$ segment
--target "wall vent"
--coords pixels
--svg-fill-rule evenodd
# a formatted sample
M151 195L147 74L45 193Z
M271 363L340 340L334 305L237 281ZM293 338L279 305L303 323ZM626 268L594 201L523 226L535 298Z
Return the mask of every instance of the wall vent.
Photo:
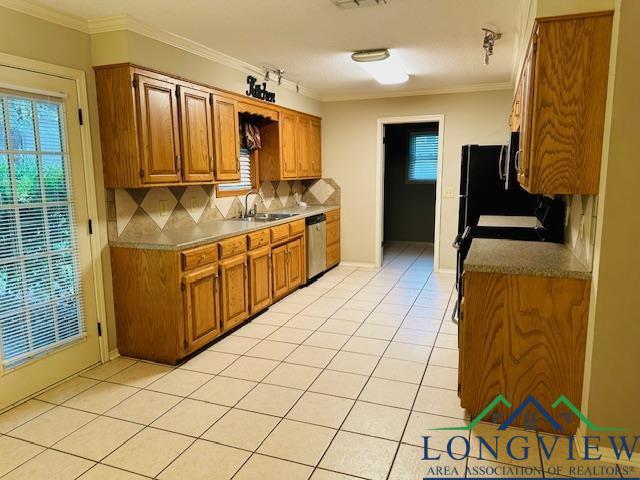
M370 6L385 5L387 4L387 0L331 0L338 8L345 9L349 9L353 8Z

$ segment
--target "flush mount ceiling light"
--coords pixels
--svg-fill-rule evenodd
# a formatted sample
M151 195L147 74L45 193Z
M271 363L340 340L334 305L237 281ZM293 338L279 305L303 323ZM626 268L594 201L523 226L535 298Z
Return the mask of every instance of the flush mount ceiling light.
M397 57L393 57L388 49L378 49L376 50L367 50L354 52L351 56L352 60L356 62L377 81L382 84L397 84L406 82L409 78L402 64Z

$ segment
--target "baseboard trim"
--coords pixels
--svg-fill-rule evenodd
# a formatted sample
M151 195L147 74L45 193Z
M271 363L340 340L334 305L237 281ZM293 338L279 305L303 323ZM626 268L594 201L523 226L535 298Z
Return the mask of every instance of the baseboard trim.
M357 262L348 262L342 261L344 262L340 262L339 266L355 267L362 268L375 268L375 263Z
M631 460L622 457L618 460L613 449L608 447L599 446L598 451L602 456L601 460L621 465L633 467L636 470L640 470L640 452L633 452ZM576 447L580 455L584 455L585 450L584 447L584 436L587 435L583 424L581 423L575 436Z
M109 353L109 360L113 360L121 356L118 349L117 348L112 350Z
M457 270L453 269L447 269L441 268L434 272L436 273L453 274L455 274Z

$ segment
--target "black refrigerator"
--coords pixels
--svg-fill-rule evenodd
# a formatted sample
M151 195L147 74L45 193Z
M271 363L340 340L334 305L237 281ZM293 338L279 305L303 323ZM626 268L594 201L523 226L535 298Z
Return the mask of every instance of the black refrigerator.
M528 193L516 183L506 190L503 169L508 163L508 147L504 145L466 145L462 147L458 234L462 234L467 227L473 227L477 225L480 215L518 215L529 216L534 215L536 204L536 196Z

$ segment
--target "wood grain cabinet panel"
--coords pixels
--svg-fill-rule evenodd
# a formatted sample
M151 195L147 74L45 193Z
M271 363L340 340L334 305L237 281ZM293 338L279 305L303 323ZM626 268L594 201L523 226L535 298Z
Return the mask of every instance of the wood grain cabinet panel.
M205 345L217 337L221 333L219 318L218 299L218 267L215 263L186 274L183 278L184 289L185 331L185 354L190 353Z
M134 81L137 97L139 130L141 145L142 169L141 173L144 183L174 183L181 181L181 167L178 112L176 96L176 84L172 82L150 77L136 73Z
M296 116L295 147L297 162L297 177L312 177L312 171L310 149L311 121L309 117L298 115Z
M340 237L340 210L336 209L326 213L326 240L327 244L326 251L326 265L328 269L340 263L341 258Z
M271 249L267 246L253 251L248 254L249 272L249 292L250 298L249 305L251 314L256 313L266 308L270 305L272 300L271 277Z
M538 277L492 273L464 272L464 301L460 326L460 394L462 406L473 416L477 416L500 393L516 408L531 395L560 422L562 428L558 431L538 415L538 428L543 431L567 434L574 434L579 423L575 415L562 416L567 411L562 407L552 408L553 402L563 394L575 405L580 405L581 400L590 288L590 281L577 279ZM532 408L523 412L514 424L526 427L528 415L535 412ZM500 404L497 410L505 420L512 411Z
M268 245L269 245L270 241L270 229L265 229L257 232L248 233L247 237L248 249L251 250Z
M227 331L245 320L248 316L249 309L248 304L248 288L247 259L245 255L239 255L219 262L220 288L220 296L222 327L222 331Z
M219 249L219 258L221 259L226 258L246 252L247 244L246 236L242 235L240 236L234 237L223 240L220 241L218 245Z
M303 240L299 238L293 241L292 241L287 244L287 266L288 288L289 292L298 288L305 280L305 257L303 249Z
M182 85L178 85L178 89L180 112L180 126L182 153L182 177L185 182L210 182L214 181L213 169L214 151L211 106L210 101L211 91L192 88Z
M519 171L518 180L529 193L546 194L598 194L604 125L605 104L607 89L612 21L612 11L578 15L537 19L521 75L521 96Z
M312 118L310 122L309 145L309 162L311 165L311 177L322 177L321 144L321 123L319 119Z
M239 158L240 150L239 126L237 101L231 98L217 95L213 95L213 103L215 151L215 174L216 180L223 181L240 181L240 162Z
M182 252L181 256L182 258L182 268L186 271L191 269L209 264L214 263L218 258L216 245L207 245L198 247Z
M272 250L272 274L273 296L274 300L277 300L287 294L289 290L288 275L288 262L287 258L288 256L287 244L273 249Z
M298 177L297 149L296 136L296 116L288 112L283 112L280 116L280 140L281 146L280 157L282 178L294 178Z

